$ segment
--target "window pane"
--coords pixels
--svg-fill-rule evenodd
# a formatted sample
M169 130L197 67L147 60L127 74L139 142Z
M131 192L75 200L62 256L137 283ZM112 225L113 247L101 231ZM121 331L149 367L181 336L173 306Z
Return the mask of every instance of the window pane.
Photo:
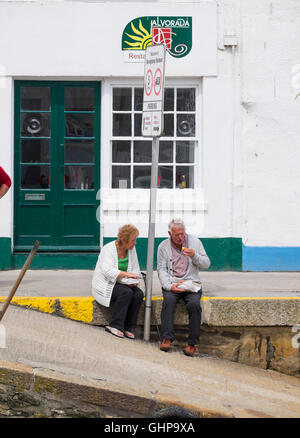
M65 137L93 137L94 133L94 116L91 114L65 114Z
M49 162L49 140L45 139L36 139L32 138L27 140L21 140L21 162L26 163L45 163Z
M152 142L150 141L134 141L134 162L152 162Z
M176 142L176 162L179 163L194 163L194 150L195 142L189 141L180 141Z
M194 167L192 166L176 166L176 187L179 188L194 188Z
M195 111L195 89L193 88L178 88L177 91L177 111Z
M113 136L131 136L131 114L113 114Z
M94 111L94 88L84 87L65 87L65 111Z
M158 182L160 188L193 187L194 183L195 143L194 139L196 131L195 98L196 93L195 88L168 88L164 92L164 130L159 145L159 171ZM112 160L113 176L112 187L120 187L117 179L122 177L128 187L138 188L150 188L151 178L152 146L149 139L137 140L141 136L143 91L142 87L113 88L113 136L125 138L121 141L112 140ZM128 163L128 166L115 166L119 163Z
M94 163L94 140L81 140L75 139L73 140L65 140L65 163Z
M174 111L174 89L172 88L165 88L164 95L164 111Z
M174 137L174 115L172 114L164 114L164 132L162 136Z
M85 190L94 188L94 166L75 166L69 165L65 167L65 173L64 177L65 181L65 189L78 189Z
M141 127L142 129L142 114L134 114L134 136L138 137L141 136L142 136Z
M21 87L21 110L47 111L51 110L50 109L50 87Z
M161 188L173 188L173 166L159 166L158 169L158 187Z
M21 165L21 188L26 189L44 189L49 188L50 179L49 176L49 165L43 166Z
M114 162L125 163L129 163L131 160L130 141L113 141L112 144L112 161Z
M143 88L135 88L134 91L134 110L137 111L142 111L143 107Z
M130 88L114 88L113 91L113 110L116 111L131 111L132 107L132 89Z
M171 141L160 141L159 144L159 162L162 163L172 163L173 161L173 142Z
M126 188L130 188L130 166L112 166L112 188L122 188L120 189Z
M21 116L21 136L50 137L50 114L40 113L22 113Z
M195 115L193 114L177 114L177 136L180 137L194 137L195 135Z
M151 166L134 166L133 188L150 188L151 176Z

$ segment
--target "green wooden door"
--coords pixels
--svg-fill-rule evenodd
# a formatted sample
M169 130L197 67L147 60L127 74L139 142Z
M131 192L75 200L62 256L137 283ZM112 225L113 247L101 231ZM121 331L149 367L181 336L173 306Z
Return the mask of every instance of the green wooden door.
M100 184L100 84L93 82L76 82L16 81L15 86L15 178L14 245L14 251L22 251L30 249L37 238L41 242L40 251L97 251L99 247L99 233L100 225L95 215L98 207L97 194Z

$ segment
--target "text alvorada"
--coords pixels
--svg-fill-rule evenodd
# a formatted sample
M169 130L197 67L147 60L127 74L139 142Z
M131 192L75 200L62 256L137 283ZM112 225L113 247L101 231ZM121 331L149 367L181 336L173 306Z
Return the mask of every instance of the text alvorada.
M190 27L190 23L189 23L188 19L181 18L175 19L177 20L171 19L173 20L167 19L160 19L158 16L157 19L152 21L152 26L170 27L174 28L175 27Z

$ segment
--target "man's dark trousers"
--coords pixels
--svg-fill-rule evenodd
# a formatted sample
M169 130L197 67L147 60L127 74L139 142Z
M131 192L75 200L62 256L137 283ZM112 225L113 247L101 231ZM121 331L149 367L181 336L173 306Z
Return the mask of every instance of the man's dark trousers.
M161 316L161 323L162 339L169 339L172 341L175 339L174 334L174 315L176 306L180 299L184 300L189 316L189 330L188 345L195 345L199 344L201 317L201 310L200 301L202 292L188 292L176 293L162 289L163 296L163 300Z

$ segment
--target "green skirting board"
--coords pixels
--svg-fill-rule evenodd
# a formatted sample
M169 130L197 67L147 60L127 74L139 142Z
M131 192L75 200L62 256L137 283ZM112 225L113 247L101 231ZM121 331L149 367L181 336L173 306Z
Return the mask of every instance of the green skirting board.
M202 238L201 240L211 261L210 271L242 271L242 238ZM65 253L67 252L56 252L47 253L39 251L35 256L30 267L32 269L94 269L98 258L98 253L80 252ZM11 240L8 238L0 238L0 269L20 269L25 263L28 253L22 252L11 254ZM139 259L141 269L145 270L147 261L147 238L138 238L136 247ZM156 269L156 257L158 245L165 238L155 238L155 246L154 269ZM116 239L114 238L104 238L104 244Z

